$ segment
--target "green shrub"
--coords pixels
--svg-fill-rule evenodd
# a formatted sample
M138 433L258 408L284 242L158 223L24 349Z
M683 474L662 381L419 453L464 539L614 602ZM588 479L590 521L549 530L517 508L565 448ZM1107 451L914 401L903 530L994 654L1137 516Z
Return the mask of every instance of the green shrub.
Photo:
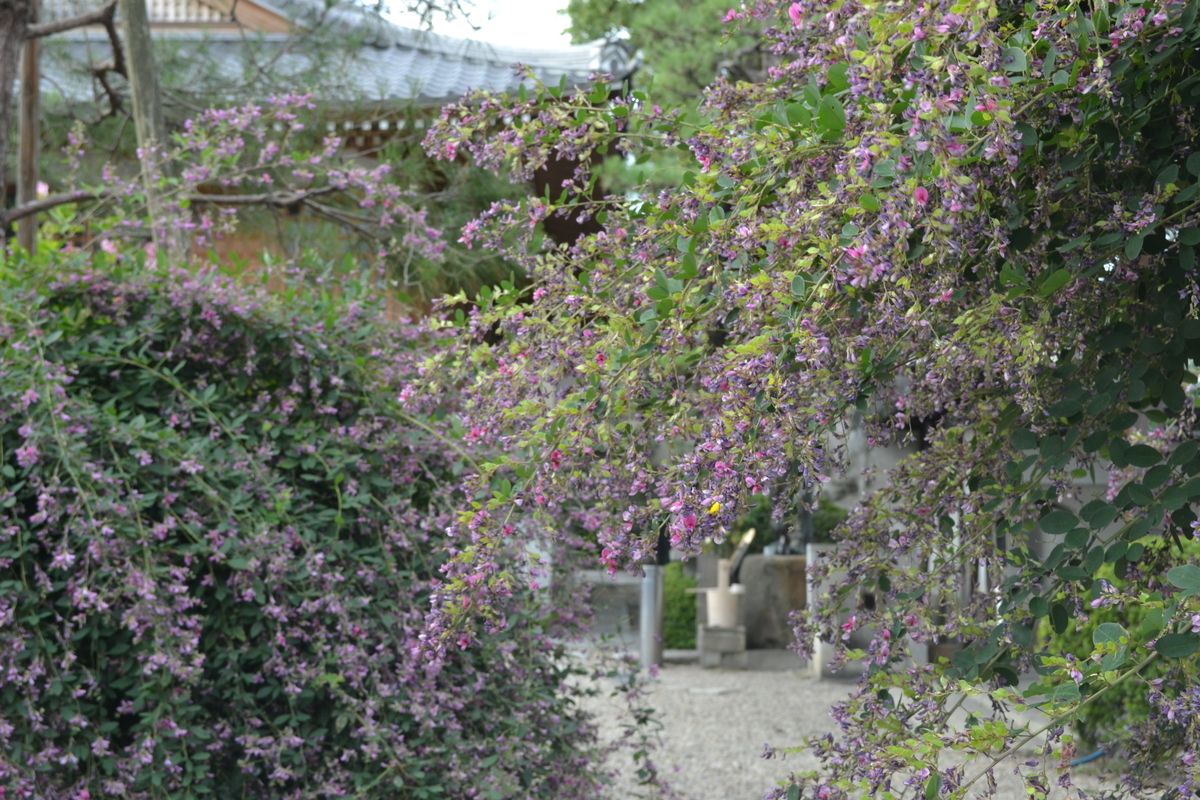
M664 644L666 648L690 649L696 646L696 595L685 591L696 586L696 579L683 573L683 563L675 562L666 566L664 574Z
M1145 722L1151 710L1147 697L1145 681L1167 677L1176 666L1170 660L1160 659L1142 670L1138 679L1127 680L1109 690L1103 700L1083 706L1071 727L1088 749L1123 738L1127 727ZM1048 618L1043 618L1039 625L1039 635L1050 655L1060 656L1070 654L1081 660L1089 658L1094 650L1093 633L1102 623L1117 623L1129 631L1137 631L1148 612L1145 608L1127 605L1124 609L1110 608L1087 609L1087 622L1081 623L1071 620L1062 634L1054 633ZM1145 539L1144 543L1149 551L1144 560L1152 563L1156 553L1172 547L1159 539ZM1114 576L1113 566L1105 564L1095 576L1118 588L1124 588L1125 583ZM1184 540L1182 544L1185 556L1200 556L1200 542ZM1173 557L1178 558L1177 549Z
M21 797L294 798L590 797L595 795L594 732L569 693L570 673L548 611L521 589L502 610L506 621L437 653L425 636L432 592L437 592L459 468L416 399L402 407L397 402L420 354L419 340L400 326L383 325L368 305L311 291L280 297L256 293L210 274L116 272L117 264L45 256L45 269L0 262L0 786Z

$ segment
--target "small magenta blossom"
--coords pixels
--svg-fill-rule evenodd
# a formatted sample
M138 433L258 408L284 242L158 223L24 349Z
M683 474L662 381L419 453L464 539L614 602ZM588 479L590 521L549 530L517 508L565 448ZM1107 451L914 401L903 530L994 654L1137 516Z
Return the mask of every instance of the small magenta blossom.
M913 197L919 205L923 206L928 203L930 196L929 190L922 186L918 186L913 193Z
M799 3L792 3L788 10L788 14L794 26L800 27L803 22L803 12Z

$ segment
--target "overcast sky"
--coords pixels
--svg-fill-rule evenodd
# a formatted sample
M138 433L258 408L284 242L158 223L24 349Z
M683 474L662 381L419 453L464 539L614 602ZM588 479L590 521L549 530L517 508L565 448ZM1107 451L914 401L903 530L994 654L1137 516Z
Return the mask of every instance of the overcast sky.
M448 35L476 39L504 45L534 47L553 47L570 44L570 38L561 32L569 25L568 17L557 12L567 6L567 0L475 0L471 20L480 29L476 32L467 21L461 19L450 22L440 19L434 22L434 31ZM416 16L404 14L394 14L389 17L400 25L416 25Z

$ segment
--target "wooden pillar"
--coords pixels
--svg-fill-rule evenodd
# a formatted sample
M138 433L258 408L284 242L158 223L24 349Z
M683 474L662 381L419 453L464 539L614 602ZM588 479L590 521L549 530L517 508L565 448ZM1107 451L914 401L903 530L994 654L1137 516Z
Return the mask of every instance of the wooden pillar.
M13 119L12 113L17 105L14 101L13 92L20 69L22 46L25 42L29 13L28 0L0 0L0 207L6 206L9 180L6 167ZM0 230L0 245L6 234L6 230Z
M19 138L17 168L17 205L37 200L41 148L40 129L40 77L39 62L40 40L35 37L29 37L24 42L21 64L21 92L19 102ZM18 222L17 244L32 255L36 252L37 216L31 215ZM31 0L29 24L40 21L40 0Z

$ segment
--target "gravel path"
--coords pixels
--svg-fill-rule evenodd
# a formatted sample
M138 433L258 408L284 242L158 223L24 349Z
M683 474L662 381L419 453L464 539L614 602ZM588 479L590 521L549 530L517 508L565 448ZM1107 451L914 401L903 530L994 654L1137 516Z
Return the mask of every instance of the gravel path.
M764 745L785 746L798 744L803 737L832 731L836 728L828 713L829 706L854 690L851 682L813 679L807 670L767 671L739 671L668 665L648 687L648 705L656 709L663 724L662 746L653 757L681 796L690 800L757 800L792 772L816 768L816 760L807 752L769 760L762 758ZM591 699L589 707L598 717L603 735L614 736L621 732L622 701L605 696ZM999 800L1027 800L1028 796L1009 767L996 769L1000 785ZM623 800L643 796L628 779L620 779L612 791L613 800ZM1076 780L1090 791L1103 787L1105 781L1095 771L1076 775ZM1069 796L1058 789L1050 795L1053 800Z

